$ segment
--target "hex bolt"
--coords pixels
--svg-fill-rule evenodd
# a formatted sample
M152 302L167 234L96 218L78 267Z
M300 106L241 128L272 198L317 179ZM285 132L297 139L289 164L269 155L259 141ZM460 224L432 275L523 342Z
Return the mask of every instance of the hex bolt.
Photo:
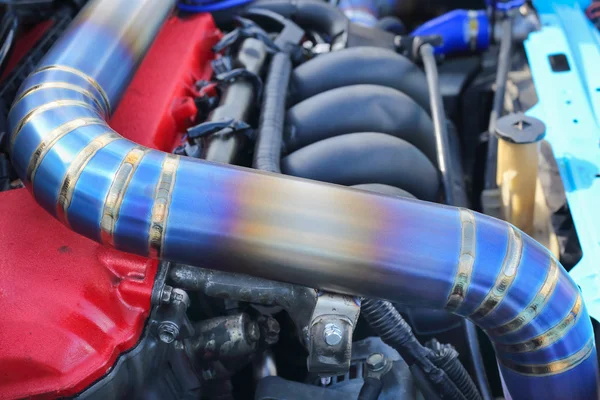
M159 325L158 330L158 334L159 338L162 342L167 344L171 343L176 339L179 334L179 328L174 323L170 322L164 322Z
M338 325L333 323L326 324L323 332L324 340L328 346L333 346L338 345L342 340L343 337L342 332Z
M368 369L374 372L376 372L380 371L384 368L386 363L384 355L380 353L372 353L366 360L366 364Z

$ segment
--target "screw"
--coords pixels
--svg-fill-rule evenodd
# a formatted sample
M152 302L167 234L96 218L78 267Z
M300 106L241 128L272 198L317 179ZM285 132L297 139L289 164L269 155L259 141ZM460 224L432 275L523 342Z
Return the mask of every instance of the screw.
M325 325L323 333L326 344L330 346L334 346L338 344L342 341L342 332L338 325L333 323L329 323Z
M383 354L379 353L373 353L367 358L366 363L368 369L374 372L381 371L385 366L385 358Z
M167 344L171 343L176 339L179 334L179 329L174 323L170 322L164 322L159 325L158 330L158 334L159 338L162 342Z

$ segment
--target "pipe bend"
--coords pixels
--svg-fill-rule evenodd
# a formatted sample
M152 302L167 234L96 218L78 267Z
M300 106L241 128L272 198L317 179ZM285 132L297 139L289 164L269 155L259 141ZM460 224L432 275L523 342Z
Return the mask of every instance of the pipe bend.
M504 382L512 398L597 398L598 369L592 327L577 286L545 248L504 222L466 210L398 198L173 155L145 148L118 136L105 122L104 97L113 109L174 1L156 0L92 0L58 43L49 52L34 75L26 80L20 93L30 92L19 100L10 113L9 126L12 133L12 159L21 178L40 204L71 229L92 239L132 253L208 268L217 268L330 291L386 299L407 304L449 309L472 320L488 332L496 347ZM56 87L55 82L68 82L78 88ZM33 91L34 84L45 85Z
M420 149L433 163L437 163L435 141L432 121L428 114L413 100L402 92L388 87L373 85L352 85L322 92L299 103L289 110L286 117L287 125L285 143L285 151L291 152L321 140L349 133L374 131L384 133L403 139Z
M394 186L405 190L423 200L434 201L439 188L439 182L437 170L418 148L403 140L383 133L363 132L343 135L323 140L302 148L281 159L281 169L284 174L348 186L364 183L376 183ZM398 171L412 171L413 173L398 174Z
M390 50L373 47L352 47L319 56L301 65L294 70L291 81L292 87L292 105L324 91L345 86L360 84L370 84L390 87L399 90L410 97L425 110L429 112L430 108L425 74L409 59Z

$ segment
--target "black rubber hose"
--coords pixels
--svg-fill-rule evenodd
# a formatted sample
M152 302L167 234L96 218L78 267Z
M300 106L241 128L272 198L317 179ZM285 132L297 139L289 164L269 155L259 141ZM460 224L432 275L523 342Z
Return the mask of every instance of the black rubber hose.
M361 84L332 89L311 97L297 104L287 112L284 142L286 152L291 152L321 140L350 133L363 132L378 132L388 134L403 139L419 148L433 163L437 165L436 154L436 147L433 122L426 111L407 95L395 89L377 85Z
M456 399L467 399L464 394L460 391L445 371L435 365L430 358L432 351L421 345L412 332L410 327L391 303L383 300L363 299L361 306L361 314L376 334L381 337L382 341L396 350L408 365L418 365L428 379L441 393L443 398Z
M253 162L253 167L260 170L280 173L281 146L284 127L285 109L285 105L288 85L292 68L292 64L289 55L285 53L278 53L273 56L263 94L263 104L259 122Z
M429 93L434 130L437 158L437 165L440 171L442 178L442 183L447 204L454 204L454 180L449 151L449 143L447 125L442 96L440 91L439 76L433 48L430 44L424 44L420 49L420 54L422 58L426 74L427 85Z
M381 394L383 386L381 380L373 377L367 377L365 379L358 396L357 400L377 400Z
M484 189L493 189L497 187L496 177L497 171L497 157L498 139L495 133L497 119L502 115L504 104L504 100L509 71L511 67L512 55L512 18L508 17L503 23L503 30L501 39L494 94L493 104L488 127L488 134L487 157L484 185Z
M291 105L295 104L319 93L336 88L359 84L369 84L385 86L396 89L406 94L429 113L430 107L426 78L422 71L409 59L390 50L372 47L353 47L319 56L297 67L292 74L292 92Z
M458 354L454 348L448 344L442 344L434 339L426 345L434 352L429 357L436 366L444 370L467 399L481 399L475 384L458 358Z
M396 35L406 35L408 32L406 27L402 20L397 17L393 16L387 16L380 19L379 20L376 25L377 28L385 31L390 32Z
M291 20L307 31L315 31L328 37L332 44L337 49L344 48L346 45L349 26L349 20L338 8L320 0L304 0L300 1L280 0L259 0L251 3L246 9L259 8L269 10L281 15L286 18Z
M389 135L378 133L353 133L323 140L303 148L285 157L282 161L281 168L284 174L348 186L366 183L379 183L393 186L406 190L422 200L434 201L437 195L439 183L437 170L424 154L414 146L403 140Z

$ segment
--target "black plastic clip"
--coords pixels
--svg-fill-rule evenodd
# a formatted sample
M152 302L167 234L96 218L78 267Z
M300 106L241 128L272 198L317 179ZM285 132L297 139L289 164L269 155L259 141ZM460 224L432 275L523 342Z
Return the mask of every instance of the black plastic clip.
M235 133L246 133L251 127L247 123L233 119L217 121L211 121L205 122L190 128L187 131L188 138L193 140L205 137L212 134L219 135L225 135Z
M274 52L278 52L281 50L270 37L267 32L251 20L241 17L234 17L240 26L223 36L219 42L213 46L213 51L216 53L220 53L241 41L240 40L248 38L254 38L263 42L269 51Z
M202 139L203 139L209 136L222 135L243 134L252 139L254 133L250 125L244 122L233 119L227 119L229 120L213 121L208 121L187 129L187 142L175 149L174 154L184 155L196 158L201 158L202 154Z
M211 62L211 66L213 71L216 75L225 73L230 71L233 70L233 65L232 58L229 56L222 56L215 59Z

